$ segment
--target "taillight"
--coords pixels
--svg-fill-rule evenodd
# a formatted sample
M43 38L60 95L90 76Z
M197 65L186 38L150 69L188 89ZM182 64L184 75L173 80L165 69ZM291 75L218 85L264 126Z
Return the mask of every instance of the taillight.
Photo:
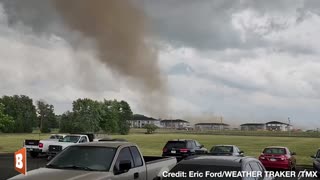
M182 153L184 153L188 152L188 149L180 149L181 154Z
M167 148L163 148L163 152L167 152Z
M43 143L39 143L38 147L39 145L39 148L43 148Z
M287 160L287 157L286 156L282 156L281 159L282 160Z

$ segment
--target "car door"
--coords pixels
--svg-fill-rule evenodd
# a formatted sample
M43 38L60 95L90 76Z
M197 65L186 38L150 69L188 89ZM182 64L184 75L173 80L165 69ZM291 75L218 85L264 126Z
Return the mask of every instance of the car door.
M146 180L147 174L146 170L146 166L143 163L143 158L140 153L137 147L133 146L131 146L130 149L131 154L132 154L134 165L133 172L134 170L134 179L137 180Z
M146 175L140 174L139 171L140 169L141 171L141 167L135 167L135 166L131 151L130 151L129 147L122 148L115 163L113 170L114 174L115 174L113 179L120 180L126 179L139 180L146 180ZM120 161L129 161L131 162L131 166L132 168L128 171L124 173L119 174L115 173L119 170ZM144 165L143 167L145 167ZM138 172L138 176L137 174ZM145 172L145 169L144 170Z

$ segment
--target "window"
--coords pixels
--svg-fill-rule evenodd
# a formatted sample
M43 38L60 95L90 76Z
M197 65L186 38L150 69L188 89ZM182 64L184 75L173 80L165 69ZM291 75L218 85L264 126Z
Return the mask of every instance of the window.
M140 154L137 148L138 147L133 146L131 147L130 148L133 158L134 162L134 167L139 167L143 165L143 162Z
M263 169L260 165L259 163L255 162L250 162L250 167L251 165L252 170L258 172L258 171L262 172L262 176L263 174ZM255 179L259 180L257 179L263 179L263 177L256 177Z
M118 156L118 158L116 162L114 167L114 171L118 171L119 170L119 166L121 161L127 160L131 162L131 167L134 167L133 160L131 153L128 147L124 148L120 151L120 152Z
M202 145L196 141L194 141L197 147L200 147Z
M47 167L52 168L72 168L73 166L78 167L87 167L94 170L99 171L109 171L111 163L113 162L114 156L116 152L116 148L103 147L83 146L69 146L50 162L48 163Z
M316 158L320 158L320 149L317 153Z
M182 141L168 141L166 145L164 146L168 149L169 149L176 148L174 149L186 148L186 142Z
M235 152L236 152L240 153L240 149L237 147L235 147Z
M278 155L282 154L286 154L286 150L283 148L266 148L263 152L263 153L268 154L278 154Z
M79 142L82 143L88 142L87 137L83 136L83 138L82 136Z

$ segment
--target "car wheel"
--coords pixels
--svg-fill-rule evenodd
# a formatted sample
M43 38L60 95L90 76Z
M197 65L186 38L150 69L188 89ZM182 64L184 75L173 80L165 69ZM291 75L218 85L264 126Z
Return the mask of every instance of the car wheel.
M38 152L30 152L30 156L33 158L37 158L39 154Z

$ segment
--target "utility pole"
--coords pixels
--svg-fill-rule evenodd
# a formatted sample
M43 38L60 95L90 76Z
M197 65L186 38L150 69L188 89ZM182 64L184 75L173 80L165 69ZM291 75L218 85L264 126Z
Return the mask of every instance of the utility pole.
M291 136L291 127L290 129L291 124L290 121L291 123L290 118L289 116L288 119L288 128L289 136Z

